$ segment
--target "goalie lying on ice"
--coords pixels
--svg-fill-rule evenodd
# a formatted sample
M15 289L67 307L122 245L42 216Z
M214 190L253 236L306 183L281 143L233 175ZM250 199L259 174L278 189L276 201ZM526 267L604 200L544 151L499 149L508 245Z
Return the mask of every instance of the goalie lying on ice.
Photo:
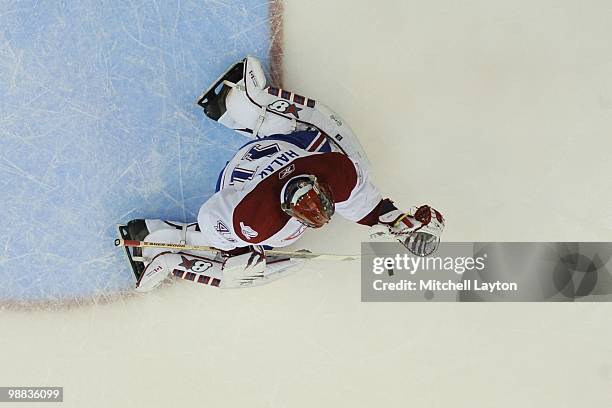
M211 246L220 250L209 252L174 252L158 248L133 248L128 254L138 280L136 289L144 292L153 288L170 275L222 288L260 285L280 277L300 261L288 258L266 258L263 246L282 247L294 243L308 227L319 228L328 223L334 213L371 228L369 237L398 240L419 257L429 255L437 248L444 223L442 214L425 204L409 212L400 211L391 200L384 198L368 177L370 165L366 155L351 129L338 115L317 101L273 87L267 87L264 73L258 60L250 56L230 67L197 101L208 117L252 139L238 150L219 175L215 194L200 208L197 223L187 224L158 220L135 220L120 228L122 238L155 242L182 242L190 244Z

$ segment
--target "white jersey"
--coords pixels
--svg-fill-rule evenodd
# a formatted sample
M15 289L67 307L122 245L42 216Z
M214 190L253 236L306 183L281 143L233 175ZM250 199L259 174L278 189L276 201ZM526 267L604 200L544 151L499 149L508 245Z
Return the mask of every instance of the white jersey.
M198 215L198 224L208 243L224 251L256 244L277 247L287 246L296 241L307 228L298 221L281 210L281 191L286 182L292 177L303 174L314 175L329 186L334 199L336 212L347 219L357 222L363 219L376 209L382 198L377 188L369 181L367 171L342 153L332 151L329 143L324 135L317 131L302 131L284 135L275 135L251 141L242 147L221 173L217 185L217 191L201 208Z

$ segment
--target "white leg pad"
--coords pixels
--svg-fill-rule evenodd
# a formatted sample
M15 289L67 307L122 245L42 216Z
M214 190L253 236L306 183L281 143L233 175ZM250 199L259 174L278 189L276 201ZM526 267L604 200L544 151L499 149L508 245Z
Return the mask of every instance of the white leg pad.
M150 242L175 243L180 243L186 235L186 243L187 245L208 246L210 245L201 232L195 231L187 231L185 236L182 230L172 229L160 229L150 233L145 239L145 241ZM168 248L161 248L145 247L143 250L143 258L151 260L160 253L169 251ZM214 257L217 252L203 251L189 251L189 252L199 256ZM170 252L178 252L178 250Z
M136 291L141 292L147 292L158 286L167 278L173 275L177 277L210 286L220 286L223 276L223 263L213 258L198 256L191 253L184 252L174 253L167 251L156 255L147 266L136 286Z
M228 94L225 102L227 110L218 121L235 130L248 129L255 131L250 137L264 137L276 134L286 134L296 131L315 127L327 134L332 140L337 150L345 153L365 169L369 169L371 165L364 150L354 132L340 116L325 105L314 101L314 107L308 106L308 98L301 98L293 93L280 90L274 96L272 91L268 92L268 88L260 88L259 83L265 78L260 62L249 56L246 67L247 77L238 83Z
M248 81L247 86L249 86L249 89L256 89L263 90L266 86L267 83L266 76L260 61L254 56L247 56L245 61L246 65L246 77L242 79L246 82Z
M257 128L259 119L262 114L262 109L251 101L244 90L234 88L229 93L226 99L226 104L227 110L220 120L229 121L225 116L230 116L234 124L233 130L244 128L253 130ZM296 122L283 116L278 116L267 112L263 112L264 116L263 122L260 125L256 136L263 137L275 134L287 134L296 130ZM263 106L267 106L267 102L272 103L277 99L263 91L259 91L257 97L258 103ZM250 137L256 137L254 134Z
M300 269L299 266L308 260L304 259L290 259L276 260L272 258L269 263L262 257L255 253L248 253L246 254L229 258L226 262L223 268L223 279L220 287L225 289L261 286L286 276Z

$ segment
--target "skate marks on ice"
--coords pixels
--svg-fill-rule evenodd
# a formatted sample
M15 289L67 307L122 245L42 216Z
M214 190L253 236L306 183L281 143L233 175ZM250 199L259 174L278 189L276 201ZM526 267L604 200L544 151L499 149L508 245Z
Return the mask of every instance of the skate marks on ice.
M155 1L128 2L113 1L102 4L94 1L53 2L10 1L0 4L0 128L0 174L2 222L0 226L0 305L61 304L109 299L132 290L133 277L121 254L113 245L116 224L137 217L156 217L193 221L202 202L213 193L217 174L244 139L206 119L194 102L206 86L229 64L249 53L280 66L280 38L282 18L278 4L260 0L223 1Z

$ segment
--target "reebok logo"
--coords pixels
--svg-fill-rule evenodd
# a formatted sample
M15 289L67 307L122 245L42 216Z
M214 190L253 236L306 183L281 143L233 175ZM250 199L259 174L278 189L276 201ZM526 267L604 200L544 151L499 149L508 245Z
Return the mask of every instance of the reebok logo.
M279 173L279 179L281 179L281 180L285 178L289 175L295 171L295 166L296 165L292 164L282 169Z

